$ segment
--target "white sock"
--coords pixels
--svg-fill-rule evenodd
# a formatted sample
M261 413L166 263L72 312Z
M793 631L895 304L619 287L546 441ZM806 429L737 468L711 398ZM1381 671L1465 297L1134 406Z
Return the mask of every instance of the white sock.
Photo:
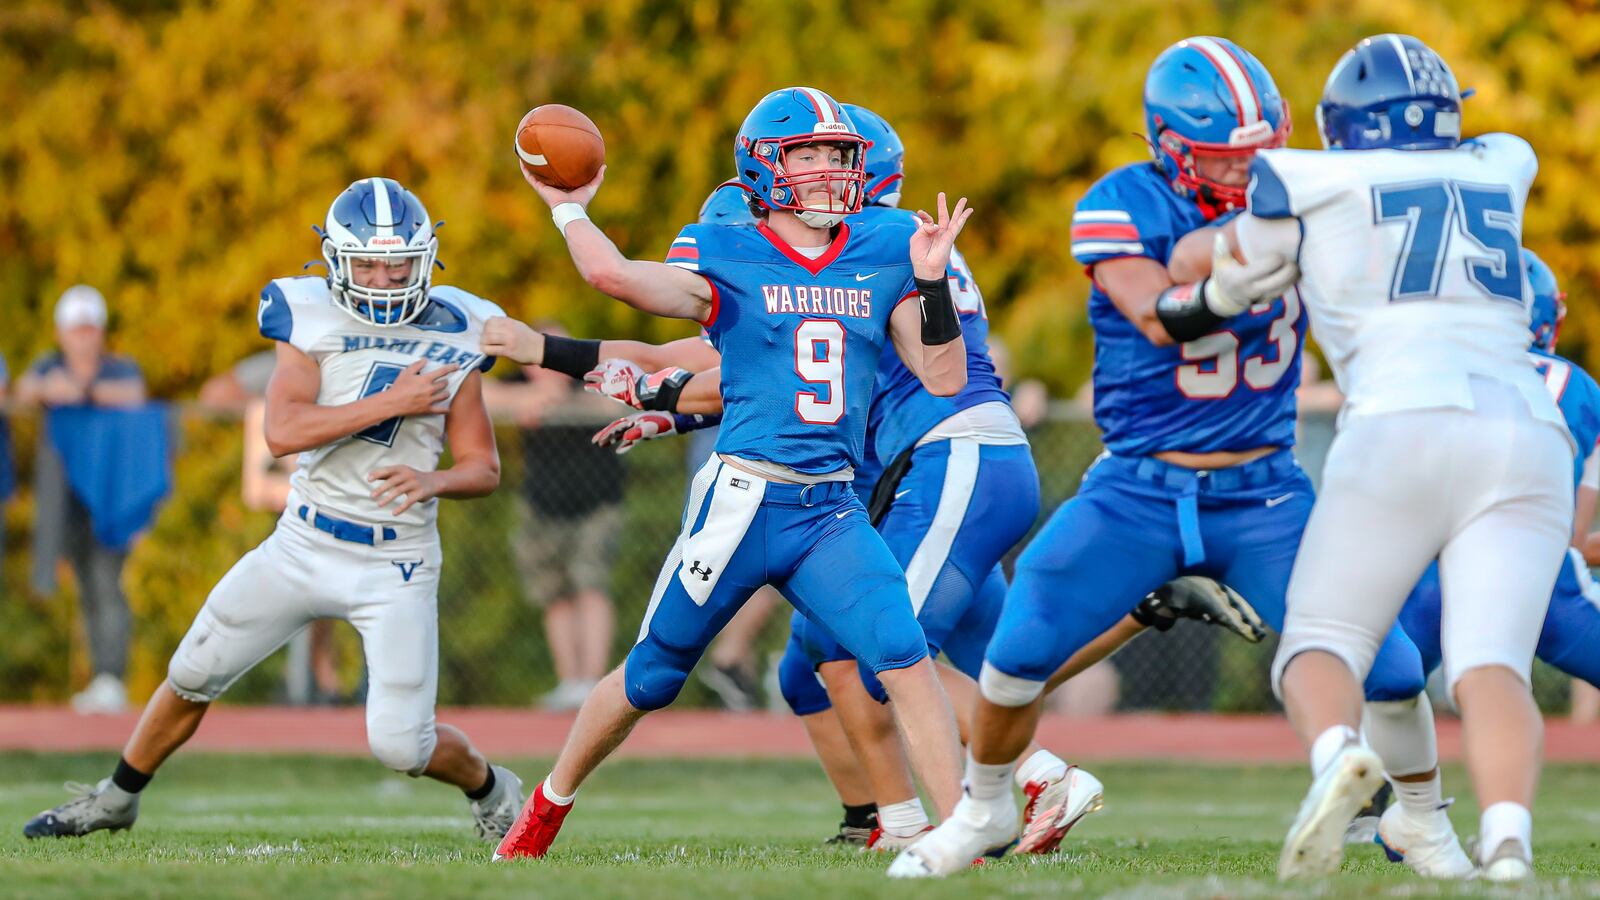
M1531 836L1532 820L1530 810L1520 804L1509 802L1498 802L1483 811L1480 822L1479 843L1479 852L1485 860L1498 850L1501 844L1508 839L1520 840L1524 849L1531 855Z
M576 791L569 795L562 795L555 791L552 785L551 776L547 776L542 785L542 792L545 799L558 806L567 806L572 804L575 798Z
M992 765L977 763L969 753L966 766L965 781L966 794L974 800L986 804L991 804L1004 799L1010 799L1011 783L1015 762Z
M1316 738L1311 747L1310 761L1313 777L1320 775L1332 761L1346 746L1357 742L1358 736L1355 730L1345 725L1338 725L1329 728Z
M1032 754L1017 767L1014 778L1017 788L1023 788L1031 782L1043 782L1056 779L1064 775L1068 767L1067 763L1059 757L1047 750L1041 749Z
M1362 738L1382 759L1387 773L1408 775L1428 772L1438 768L1437 745L1432 708L1426 693L1405 700L1368 702L1363 705Z
M1408 782L1390 779L1394 794L1400 805L1407 813L1415 817L1429 816L1440 812L1444 804L1442 796L1441 779L1436 771L1429 780L1422 782Z
M885 833L897 837L906 837L919 833L929 825L930 821L920 799L915 796L908 800L878 807L878 821Z

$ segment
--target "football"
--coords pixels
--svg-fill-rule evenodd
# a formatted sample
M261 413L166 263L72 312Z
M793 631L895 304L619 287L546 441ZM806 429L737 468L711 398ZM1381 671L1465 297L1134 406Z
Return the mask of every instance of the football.
M534 108L524 115L518 125L515 144L518 157L540 179L564 190L571 190L586 184L594 178L604 162L604 141L597 127L584 113L572 107L560 104L546 104Z

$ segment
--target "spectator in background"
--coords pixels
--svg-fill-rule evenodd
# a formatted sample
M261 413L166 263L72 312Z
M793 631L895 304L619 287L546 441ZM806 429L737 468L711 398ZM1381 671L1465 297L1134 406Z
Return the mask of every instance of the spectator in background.
M72 697L73 708L85 713L122 711L128 706L124 682L132 618L120 583L127 549L105 545L95 531L87 505L69 486L66 468L46 428L41 428L35 467L36 520L33 582L41 593L55 592L55 563L63 554L69 559L77 581L94 674L88 688ZM51 409L74 407L129 408L144 404L146 396L142 372L132 359L105 351L107 308L99 291L87 285L75 285L62 294L53 310L58 348L38 359L16 383L18 405Z
M538 702L547 710L571 710L579 708L598 680L609 671L615 628L614 610L608 593L610 570L623 520L623 465L616 453L590 443L592 432L618 416L615 401L583 391L582 384L566 375L529 365L507 381L484 380L484 397L491 415L519 424L523 456L521 527L511 541L526 599L543 610L545 631L559 683ZM547 321L534 326L545 333L567 335L559 325Z

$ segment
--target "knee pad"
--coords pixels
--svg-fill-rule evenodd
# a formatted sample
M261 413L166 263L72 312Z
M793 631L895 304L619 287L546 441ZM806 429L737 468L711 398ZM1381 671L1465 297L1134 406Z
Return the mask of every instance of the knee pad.
M981 695L986 700L998 706L1015 708L1025 706L1037 699L1044 690L1045 682L1029 680L1006 674L985 661L982 667L978 681Z
M1388 702L1409 700L1422 693L1426 686L1426 675L1420 654L1416 646L1399 631L1395 629L1381 646L1363 685L1365 697L1369 702Z
M798 716L807 716L831 709L831 700L815 671L796 640L791 639L779 664L778 675L780 692L793 713Z
M430 761L437 743L437 735L431 719L427 723L407 728L385 728L379 723L369 722L368 727L369 748L373 756L387 768L414 777L420 776Z
M667 707L676 699L694 666L699 660L700 652L668 645L653 634L647 634L628 654L625 664L625 693L628 701L636 709L647 712Z
M174 653L169 662L167 680L175 694L181 698L196 703L208 703L213 701L225 691L232 681L232 673L217 673L202 662L201 654L197 649L216 636L198 619Z

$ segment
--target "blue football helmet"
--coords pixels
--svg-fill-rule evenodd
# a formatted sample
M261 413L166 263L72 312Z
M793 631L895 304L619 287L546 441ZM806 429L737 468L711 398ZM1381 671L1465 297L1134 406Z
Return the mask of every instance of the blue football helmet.
M774 91L762 99L747 116L736 138L734 169L757 203L771 210L792 210L806 224L819 228L831 227L862 208L863 199L865 142L842 107L828 95L814 88L796 87ZM793 149L816 144L839 146L843 151L842 164L794 175L785 170L785 159ZM830 189L827 197L808 206L800 195L819 183Z
M864 107L847 103L842 106L856 127L857 131L866 141L865 164L865 204L898 208L904 169L904 145L898 135L885 119Z
M419 199L393 179L374 177L356 181L335 199L329 209L324 228L316 229L322 238L322 254L328 268L328 281L333 302L356 319L378 326L398 326L414 320L426 308L438 243L432 220ZM388 286L368 286L357 283L355 270L360 268Z
M1159 55L1147 74L1144 91L1146 126L1157 166L1179 192L1195 198L1209 213L1218 214L1245 206L1246 183L1224 184L1200 174L1196 161L1203 158L1252 156L1257 150L1283 146L1291 129L1290 109L1267 70L1255 57L1223 37L1195 36L1178 42Z
M698 215L698 223L703 224L714 224L732 226L753 225L757 222L750 208L751 193L740 181L734 180L719 185L704 201Z
M1554 352L1560 327L1566 315L1565 294L1560 288L1553 271L1533 251L1523 248L1522 257L1532 291L1532 303L1530 308L1532 341L1534 347L1547 352Z
M1354 150L1375 149L1430 150L1455 148L1461 140L1461 92L1450 68L1436 52L1414 36L1389 33L1364 39L1342 57L1328 77L1316 117L1325 148Z

